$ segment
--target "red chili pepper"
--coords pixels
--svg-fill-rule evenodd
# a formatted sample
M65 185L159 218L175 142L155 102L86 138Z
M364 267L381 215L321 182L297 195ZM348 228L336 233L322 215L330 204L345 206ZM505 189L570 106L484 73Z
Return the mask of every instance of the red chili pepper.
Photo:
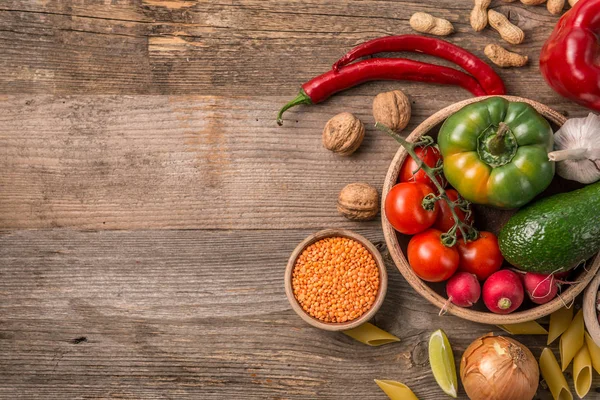
M581 0L560 19L556 27L549 38L543 46L540 58L540 69L548 84L558 93L582 105L600 112L600 0Z
M358 62L345 67L339 72L329 71L305 83L297 97L282 108L278 114L277 121L279 125L283 124L282 115L287 109L300 104L315 104L323 101L332 95L338 92L368 81L381 80L407 80L460 86L476 96L485 96L486 93L477 81L471 76L451 68L400 58L375 58Z
M440 39L416 35L398 35L378 38L368 41L357 46L333 64L333 70L338 71L344 66L359 58L383 52L416 52L434 56L448 60L459 66L476 78L488 95L502 95L506 93L505 87L502 80L491 67L476 56L468 51L446 41Z

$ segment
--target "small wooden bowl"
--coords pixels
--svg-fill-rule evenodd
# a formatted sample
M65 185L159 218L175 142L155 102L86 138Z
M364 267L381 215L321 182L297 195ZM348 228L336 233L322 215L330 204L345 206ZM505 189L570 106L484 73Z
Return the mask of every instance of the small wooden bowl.
M370 320L377 313L383 302L387 289L387 274L384 262L380 253L372 243L361 235L345 229L326 229L318 232L309 236L297 246L290 256L285 273L285 287L286 295L293 309L304 321L317 328L329 331L342 331L355 328ZM326 323L314 318L305 312L300 305L294 295L292 285L292 275L297 259L304 250L312 244L322 239L331 237L342 237L354 240L364 246L374 257L379 273L380 285L375 301L370 309L358 318L348 322L340 323Z
M385 201L388 193L397 182L400 169L407 155L403 147L400 147L389 168L382 192L381 214L384 234L389 251L397 267L409 284L422 296L441 310L444 306L449 313L464 319L485 324L514 324L534 320L550 314L572 301L577 295L581 293L592 279L600 267L600 257L595 257L593 262L587 265L587 270L581 269L578 276L574 278L576 282L561 294L561 298L557 298L543 305L533 306L529 309L505 315L495 314L488 311L483 306L479 305L479 309L462 308L452 304L446 305L445 284L431 284L422 280L414 273L407 260L405 253L410 236L398 234L387 220L385 213ZM477 97L454 104L436 113L424 121L408 136L407 141L414 142L424 135L429 135L435 139L442 124L448 117L469 104L483 100L488 97ZM497 234L499 230L515 211L504 211L477 205L475 223L483 229ZM552 124L556 127L562 126L566 120L564 116L540 103L520 97L510 96L499 96L513 102L525 102L531 105ZM555 177L552 186L544 193L546 194L575 189L572 182ZM477 212L483 213L477 216Z
M600 346L600 324L598 319L598 315L596 307L597 296L600 285L600 274L598 274L593 279L584 292L583 307L583 311L586 328L591 337L598 346Z

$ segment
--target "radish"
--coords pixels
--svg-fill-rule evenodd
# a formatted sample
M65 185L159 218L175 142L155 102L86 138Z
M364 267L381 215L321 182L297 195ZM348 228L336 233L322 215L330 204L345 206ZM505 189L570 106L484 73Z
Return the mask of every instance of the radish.
M559 288L555 276L551 274L544 274L527 272L523 278L523 282L526 291L531 301L537 304L544 304L556 297Z
M559 280L563 280L563 279L568 277L572 271L573 270L569 270L565 271L556 273L553 274L555 278Z
M515 272L506 269L495 272L484 283L482 292L483 296L483 300L488 309L494 313L503 314L507 314L517 309L522 304L524 297L524 293L523 286L519 277Z
M481 293L481 286L475 274L464 272L458 272L451 277L447 282L446 287L446 292L450 301L454 304L461 307L470 307L479 300Z

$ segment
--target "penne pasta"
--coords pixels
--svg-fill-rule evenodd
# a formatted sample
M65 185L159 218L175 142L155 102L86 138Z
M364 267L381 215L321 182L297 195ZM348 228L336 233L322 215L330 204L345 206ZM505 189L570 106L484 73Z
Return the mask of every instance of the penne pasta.
M554 400L574 400L566 380L556 359L552 351L548 348L544 348L540 357L539 363L542 376L549 388Z
M548 334L548 331L538 323L535 321L528 321L528 322L506 325L498 325L499 328L510 334L515 335L539 335Z
M376 384L380 387L383 392L392 400L418 400L415 394L407 386L402 383L394 381L388 380L379 380L375 379Z
M550 318L549 329L549 333L547 343L549 345L555 340L560 337L560 335L566 331L573 318L573 308L564 307L551 314Z
M595 343L591 337L588 332L585 332L585 339L586 345L590 354L592 365L595 371L600 374L600 347Z
M581 309L573 319L565 332L561 335L559 345L562 370L564 371L568 366L584 343L584 329L583 312Z
M390 343L400 341L399 338L369 323L364 323L358 327L349 330L343 331L344 334L364 344L371 346L379 346Z
M583 345L574 358L573 363L573 375L575 391L580 398L582 398L587 395L591 387L592 381L592 364L590 354L588 350L587 345Z

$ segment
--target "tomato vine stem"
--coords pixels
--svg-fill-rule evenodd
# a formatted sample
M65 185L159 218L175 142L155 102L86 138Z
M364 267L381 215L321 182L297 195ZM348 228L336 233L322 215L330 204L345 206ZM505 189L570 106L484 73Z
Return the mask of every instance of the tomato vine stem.
M457 242L457 229L461 233L464 241L473 240L477 239L479 235L478 231L472 226L463 222L458 216L455 208L457 207L464 211L471 204L465 200L452 201L448 196L447 193L436 177L443 168L443 164L435 167L428 166L423 160L419 158L415 151L416 147L431 146L436 142L429 136L422 136L419 141L412 143L408 141L385 125L378 122L375 125L376 129L388 134L400 144L415 161L419 169L423 170L437 188L438 195L431 194L425 197L422 205L424 209L431 210L434 203L440 200L445 201L448 205L455 223L453 227L447 232L442 234L442 242L445 246L450 247L454 246Z

